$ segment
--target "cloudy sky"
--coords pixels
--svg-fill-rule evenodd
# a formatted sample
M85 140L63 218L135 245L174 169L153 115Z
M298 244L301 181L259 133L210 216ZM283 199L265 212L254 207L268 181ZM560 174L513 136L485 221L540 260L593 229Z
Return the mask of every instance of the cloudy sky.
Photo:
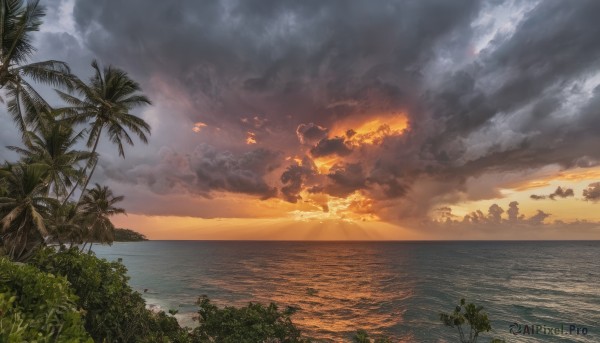
M38 52L34 58L65 60L82 79L90 77L92 58L127 70L141 85L154 104L137 112L152 125L151 143L128 148L123 160L106 139L100 146L100 163L93 181L110 185L118 194L124 194L128 216L116 218L114 223L144 232L151 238L190 239L577 239L600 238L600 39L600 1L525 0L453 1L340 1L233 0L215 1L101 0L42 0L48 11L42 30L36 37ZM19 140L8 117L2 113L1 145L15 144ZM0 155L13 158L5 149Z

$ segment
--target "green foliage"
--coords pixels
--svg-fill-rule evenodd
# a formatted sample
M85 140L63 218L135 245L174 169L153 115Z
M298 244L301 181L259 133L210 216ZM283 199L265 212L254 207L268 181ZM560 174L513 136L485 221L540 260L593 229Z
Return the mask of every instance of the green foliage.
M119 242L127 242L140 241L144 241L148 240L145 235L142 234L137 232L130 229L120 228L115 228L114 233L114 241Z
M91 254L85 254L76 249L70 249L56 253L51 249L45 249L38 252L31 262L43 271L66 277L79 298L78 305L85 310L85 328L96 342L160 342L164 341L183 342L187 334L186 330L179 327L175 319L163 313L155 314L146 309L145 302L139 293L132 290L127 283L126 269L120 262L110 262L98 258Z
M440 313L440 320L447 326L458 329L460 343L473 343L477 341L480 333L485 332L489 332L491 329L491 324L487 314L482 312L483 308L472 303L467 304L465 299L461 299L460 304L456 306L455 310L451 313ZM469 325L468 336L463 327L465 324Z
M123 200L124 196L115 196L111 190L106 186L101 186L96 183L94 188L86 190L81 202L81 207L87 222L88 233L86 236L90 242L112 243L114 239L114 227L109 217L119 214L124 214L125 210L114 205Z
M77 309L76 302L77 298L70 289L67 281L63 278L42 272L32 266L15 264L5 259L0 259L0 342L92 342L84 328L80 313Z
M293 324L290 317L297 310L290 308L280 311L276 305L272 303L267 306L252 302L248 306L239 308L231 307L225 307L221 309L211 303L207 297L203 296L198 299L199 313L199 326L193 330L194 342L248 343L261 342L279 342L283 343L308 342L308 340L301 337L301 332Z
M1 0L0 5L0 49L1 53L0 74L0 88L4 89L7 99L7 109L23 135L24 140L28 140L26 133L31 125L36 125L39 118L38 114L49 107L47 103L31 85L28 81L40 82L53 86L63 86L67 89L71 89L73 77L66 63L52 60L38 62L26 64L36 50L32 44L33 40L32 34L39 30L45 11L43 7L39 5L39 1L9 0Z
M34 250L44 242L44 237L48 235L44 219L47 215L48 204L54 200L47 197L48 186L45 179L48 168L42 164L32 164L18 163L20 164L7 165L0 169L0 178L5 184L7 195L0 198L0 236L3 244L9 256L14 260L24 260L29 257Z
M84 132L76 133L74 127L69 122L61 121L55 112L40 114L41 122L38 126L35 131L28 131L26 134L29 139L24 142L26 147L9 146L8 148L18 153L24 162L29 163L37 163L45 165L47 168L46 177L53 194L58 198L64 198L73 186L74 182L79 182L83 177L82 171L78 165L79 162L87 160L94 157L90 152L77 150L76 151L75 146L79 140L83 138Z

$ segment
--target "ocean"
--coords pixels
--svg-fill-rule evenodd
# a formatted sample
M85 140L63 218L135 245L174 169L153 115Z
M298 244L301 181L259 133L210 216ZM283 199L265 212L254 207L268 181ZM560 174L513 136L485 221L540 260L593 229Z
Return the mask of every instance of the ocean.
M491 319L493 331L482 336L478 342L488 343L493 336L511 342L600 342L600 242L548 242L284 242L230 241L145 241L93 247L97 256L113 260L121 258L128 270L132 287L142 293L149 304L167 310L176 308L179 322L192 327L196 299L201 295L206 295L217 304L242 306L250 301L300 307L292 320L308 336L326 339L332 342L349 342L356 329L365 329L371 334L389 336L395 342L457 342L457 332L439 322L439 313L452 311L462 297L483 306Z

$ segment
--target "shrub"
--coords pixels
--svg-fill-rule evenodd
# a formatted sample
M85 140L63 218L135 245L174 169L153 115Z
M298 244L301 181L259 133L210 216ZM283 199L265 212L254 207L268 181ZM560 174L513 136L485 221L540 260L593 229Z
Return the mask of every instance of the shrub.
M492 329L490 321L487 314L483 312L483 307L475 305L474 303L466 303L465 299L461 299L460 304L456 306L452 313L440 313L440 319L447 327L456 328L459 334L459 339L461 343L473 343L477 342L480 333L488 332ZM464 324L469 324L468 335L463 327ZM501 340L493 339L492 343L502 342Z
M30 263L35 265L43 271L63 276L70 282L75 294L79 297L78 305L85 310L85 327L96 342L161 342L165 341L184 342L188 335L186 330L179 327L175 319L163 313L156 314L147 309L144 299L138 292L132 290L128 283L127 271L124 265L118 262L110 262L104 259L100 259L92 254L83 253L76 249L72 249L56 252L51 249L43 249L34 257Z
M0 342L92 342L84 327L81 317L76 305L77 298L70 289L67 281L63 278L42 272L32 266L26 265L19 265L2 258L0 262Z
M239 308L231 307L218 308L205 296L198 298L199 313L199 326L193 331L194 342L248 343L261 342L279 342L284 343L307 342L309 341L301 337L301 332L292 324L290 316L297 310L289 307L282 311L273 303L267 306L252 302L248 306Z

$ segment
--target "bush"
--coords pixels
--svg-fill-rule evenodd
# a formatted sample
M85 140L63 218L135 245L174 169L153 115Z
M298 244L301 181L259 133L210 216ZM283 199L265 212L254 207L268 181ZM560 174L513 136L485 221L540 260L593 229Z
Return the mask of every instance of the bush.
M465 299L461 299L459 305L457 305L452 313L440 313L440 321L449 327L457 329L459 336L459 341L462 343L473 343L477 342L479 335L492 330L490 321L487 314L483 310L484 308L473 303L467 303ZM491 343L501 343L502 341L494 338ZM469 325L468 329L462 327L464 325Z
M67 281L63 278L42 272L34 267L26 265L19 265L2 258L0 262L0 342L92 342L84 327L81 317L76 305L77 298L70 289Z
M294 308L289 307L280 312L276 305L272 303L268 306L252 303L245 307L238 308L232 307L225 307L221 309L211 303L207 296L199 297L198 303L199 309L199 326L193 331L194 342L248 343L261 342L279 342L284 343L309 342L302 338L300 330L295 327L291 321L290 316L295 312Z
M85 310L85 328L96 342L186 342L188 337L187 331L179 327L175 318L168 316L163 313L156 314L147 309L144 299L138 292L132 290L128 283L127 271L124 265L118 262L110 262L104 259L100 259L91 254L82 253L77 249L71 249L59 252L49 249L43 249L29 262L46 272L64 276L70 283L75 293L79 298L77 304Z

